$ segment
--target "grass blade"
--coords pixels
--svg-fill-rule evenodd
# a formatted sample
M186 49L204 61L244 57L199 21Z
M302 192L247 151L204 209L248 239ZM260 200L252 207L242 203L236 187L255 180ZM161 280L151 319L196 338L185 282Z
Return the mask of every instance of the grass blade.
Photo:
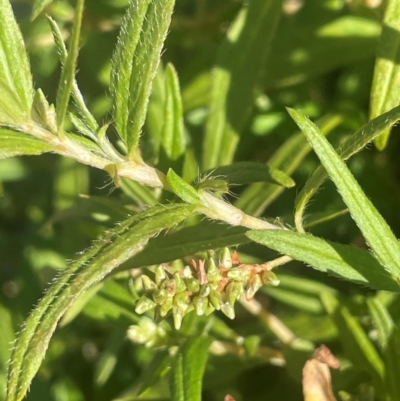
M400 119L400 107L396 107L372 120L362 127L355 133L346 140L338 147L337 152L341 159L346 160L366 146L370 142L379 135L394 124ZM295 203L296 206L295 217L296 226L299 231L303 231L302 226L303 215L307 205L312 196L315 195L319 188L329 176L323 166L319 166L313 173L306 183L305 185L296 198Z
M68 268L61 275L48 291L28 318L15 344L9 368L7 397L5 401L19 401L23 399L28 389L32 379L38 370L58 321L79 296L87 289L101 280L108 274L129 258L142 249L149 239L163 230L174 226L194 212L192 206L175 204L166 206L157 206L134 216L125 221L109 234L108 238L98 242Z
M397 239L393 234L390 228L371 202L364 193L344 162L327 140L313 123L306 117L297 111L289 108L289 113L306 136L325 169L339 191L353 218L359 227L364 237L380 262L390 273L396 280L400 282L400 245Z
M147 107L153 79L156 73L162 48L169 26L175 0L160 1L156 0L132 0L124 17L115 53L112 59L111 84L111 93L114 103L114 116L117 132L126 145L129 159L134 160L140 158L138 151L139 136L146 117Z
M274 35L276 26L281 14L281 0L252 0L249 4L248 9L244 9L239 14L221 48L216 67L213 72L210 111L206 129L206 135L203 148L203 169L207 170L219 165L231 164L240 135L243 130L253 103L254 88L259 79L261 72L264 70L270 43Z
M254 230L246 233L249 238L254 241L273 249L294 259L302 261L323 272L328 273L347 280L377 289L400 292L400 285L395 279L369 252L362 249L347 245L340 244L328 241L309 235L290 231L278 230L271 231L267 230Z
M205 337L197 337L186 341L180 348L175 357L170 375L171 397L172 401L201 401L202 379L208 356L208 349L212 341L211 338Z
M400 53L400 2L397 0L388 0L386 3L386 8L382 24L382 30L378 46L373 81L371 91L370 114L370 119L374 118L400 104L398 93L398 88L400 84L400 67L399 63ZM375 139L375 144L378 149L383 150L386 146L390 133L390 126L380 136Z
M76 65L79 49L79 44L84 4L84 0L78 0L75 9L75 13L68 54L66 58L64 66L63 66L57 95L56 104L57 126L59 136L63 136L63 126L67 111L75 74L76 69Z
M9 0L0 0L0 87L6 87L14 96L18 103L19 109L25 116L29 115L33 97L33 85L29 62L22 36L18 26L15 20L13 12Z

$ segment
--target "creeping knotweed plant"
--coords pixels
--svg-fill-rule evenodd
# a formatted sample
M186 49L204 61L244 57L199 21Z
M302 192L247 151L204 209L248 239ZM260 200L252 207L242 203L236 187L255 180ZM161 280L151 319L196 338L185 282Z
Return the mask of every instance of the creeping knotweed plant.
M158 319L163 318L172 313L175 328L180 329L183 317L193 309L198 316L209 315L215 310L220 310L228 317L233 319L235 315L234 305L243 293L247 301L251 299L263 284L276 286L280 283L268 264L241 264L236 250L231 254L228 247L219 252L209 252L206 259L192 260L190 264L185 266L181 271L176 271L172 273L166 265L160 265L155 269L154 280L145 274L141 276L142 285L144 293L137 302L135 311L141 314L154 309L154 317Z

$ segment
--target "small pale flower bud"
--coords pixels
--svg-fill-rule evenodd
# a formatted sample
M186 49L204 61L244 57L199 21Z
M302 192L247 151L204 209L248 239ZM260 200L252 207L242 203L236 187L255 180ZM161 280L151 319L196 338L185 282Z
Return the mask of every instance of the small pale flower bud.
M148 291L154 290L157 289L157 286L155 282L151 280L148 276L144 275L141 276L141 277L143 288Z
M243 290L243 285L241 282L233 281L228 284L226 288L227 300L229 304L233 307L235 302L240 296Z
M255 274L248 283L245 290L246 292L246 298L247 300L251 300L254 296L256 292L260 289L263 284L261 278L259 274Z
M164 280L160 286L160 289L164 289L167 291L168 295L168 297L173 297L177 291L176 287L176 283L175 279L166 279L168 280Z
M208 304L208 300L207 298L203 298L199 296L197 296L193 298L192 303L195 309L197 315L200 316L204 315L206 312Z
M199 291L200 289L200 285L199 281L193 278L185 278L184 280L187 288L190 292L195 293Z
M221 252L219 262L220 266L226 269L230 269L232 266L233 265L231 256L229 248L225 247Z
M135 312L139 314L142 314L154 308L155 308L156 304L155 302L143 295L138 301L135 308Z
M156 269L155 274L155 281L158 286L162 283L162 281L166 279L167 277L167 275L163 265L159 265Z
M221 279L221 275L219 270L217 267L213 258L209 258L207 261L207 277L209 282L216 282L220 280Z
M218 291L214 290L211 290L209 297L209 299L213 307L218 310L220 309L222 304L223 304L222 300L221 295Z
M185 312L187 310L188 306L188 297L186 293L185 292L181 292L176 294L173 299L173 305L181 309Z
M179 330L181 327L183 317L185 313L186 312L182 311L179 307L173 307L173 314L174 326L176 330Z
M233 280L240 281L244 282L248 280L250 275L250 271L245 269L237 268L231 268L227 273L227 277Z
M221 310L228 318L233 319L234 319L235 315L234 308L228 303L226 303L221 306Z
M165 300L159 307L159 314L161 317L165 317L171 309L172 307L173 302L173 298L169 297L165 299Z
M208 297L210 293L211 290L209 285L207 284L203 285L202 285L199 292L199 296L202 297Z
M183 277L186 278L191 278L193 277L193 273L191 267L189 266L185 266L183 270Z
M173 276L173 278L175 282L176 288L176 292L182 292L186 290L186 285L183 279L179 273L177 272L175 272Z
M152 297L155 303L159 304L165 300L169 295L168 291L165 289L157 289L152 293Z
M264 271L262 274L261 278L264 284L268 285L277 286L279 285L280 281L276 274L271 271Z

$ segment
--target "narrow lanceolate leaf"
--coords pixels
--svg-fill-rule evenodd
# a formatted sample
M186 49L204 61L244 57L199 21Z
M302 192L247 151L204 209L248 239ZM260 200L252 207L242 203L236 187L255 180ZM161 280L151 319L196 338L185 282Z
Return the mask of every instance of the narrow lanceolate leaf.
M21 155L38 155L43 153L52 151L53 149L51 146L27 134L14 131L4 128L0 128L0 159Z
M57 125L59 135L63 135L63 126L68 107L75 74L77 57L78 57L79 47L79 43L82 20L84 5L84 0L78 0L75 9L75 13L74 22L72 30L68 54L66 58L65 63L62 70L59 87L58 89L56 103Z
M231 164L241 133L245 127L253 103L254 89L264 69L269 49L281 12L281 0L252 0L249 4L248 9L244 9L240 12L220 50L216 67L213 72L210 111L209 117L207 122L203 156L203 169L207 170L219 165Z
M251 162L238 162L227 166L222 166L205 173L206 176L226 178L230 184L238 184L236 185L246 184L254 182L267 182L272 183L289 188L294 186L295 182L284 172L280 170L261 163Z
M294 259L302 261L310 265L316 269L356 283L362 284L375 289L400 292L400 285L396 279L367 251L362 249L347 245L340 244L328 241L310 235L282 230L253 230L245 234L254 241L273 249Z
M397 0L388 0L386 3L386 8L382 24L382 29L377 51L374 75L371 93L370 114L370 119L374 118L400 104L400 97L397 89L400 84L400 67L399 63L400 51L400 2ZM379 137L375 139L375 144L379 150L383 150L388 140L390 132L390 126Z
M383 132L388 129L400 119L400 107L396 107L391 110L383 114L372 120L358 130L346 140L336 149L341 159L346 160L366 146L366 145ZM323 166L319 166L313 173L306 183L305 185L298 195L295 202L296 205L295 220L301 222L308 202L312 196L316 194L319 188L329 176Z
M172 191L184 201L191 204L195 204L199 205L201 202L198 194L196 190L189 184L180 177L170 168L166 176L167 181Z
M75 79L73 79L71 91L72 96L79 113L83 121L87 128L91 131L91 135L86 136L93 136L93 133L98 131L99 127L95 119L91 113L88 109L86 105L77 83ZM55 20L48 16L47 17L48 21L50 25L57 50L62 66L66 63L68 56L68 52L65 45L60 29Z
M31 18L33 20L53 1L54 0L35 0L32 11Z
M163 148L168 158L172 161L174 161L181 157L185 151L186 147L186 141L183 120L183 110L179 82L177 74L172 64L168 64L165 73L165 94L164 117L164 124L162 132L162 142Z
M14 16L9 0L0 0L0 89L1 87L0 97L5 96L4 87L8 92L7 96L12 94L21 115L15 117L21 117L29 115L31 105L33 96L33 86L29 63L22 36ZM0 108L1 106L3 102L0 102Z
M188 340L180 347L175 357L170 375L171 397L172 401L201 401L202 383L202 379L208 356L208 349L212 340L207 337L197 337Z
M115 53L112 59L111 84L111 93L114 103L114 119L118 133L124 142L130 159L139 158L138 149L139 136L144 123L153 79L156 73L162 48L168 29L175 0L160 1L156 0L132 0L124 17Z
M79 296L87 289L104 278L108 274L143 248L150 238L157 235L160 231L174 226L193 213L193 207L185 205L175 204L166 206L159 206L149 209L130 218L123 222L104 239L99 241L66 269L51 287L27 319L14 347L9 367L7 396L6 401L19 401L23 399L28 389L32 379L38 370L58 321Z
M337 188L348 208L352 217L359 227L364 237L380 262L390 273L394 279L400 282L400 244L385 221L364 193L344 162L327 140L319 131L317 127L306 117L297 111L290 108L289 113L306 136L325 169Z

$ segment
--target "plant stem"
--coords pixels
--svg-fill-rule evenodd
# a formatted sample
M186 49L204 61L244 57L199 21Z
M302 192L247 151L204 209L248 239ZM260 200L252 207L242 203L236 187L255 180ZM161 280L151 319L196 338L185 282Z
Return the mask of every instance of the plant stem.
M140 163L132 161L121 162L121 160L112 160L109 155L100 156L94 153L82 144L65 135L61 137L53 134L38 124L30 121L24 123L17 127L10 127L29 134L51 145L58 154L72 158L83 164L98 168L106 171L117 176L112 178L124 177L129 178L141 184L158 188L169 189L165 176L161 171L144 163ZM205 191L199 193L202 205L197 210L211 219L219 220L234 226L243 226L252 229L282 229L282 227L272 224L264 220L248 215L241 210L223 200L217 198Z

